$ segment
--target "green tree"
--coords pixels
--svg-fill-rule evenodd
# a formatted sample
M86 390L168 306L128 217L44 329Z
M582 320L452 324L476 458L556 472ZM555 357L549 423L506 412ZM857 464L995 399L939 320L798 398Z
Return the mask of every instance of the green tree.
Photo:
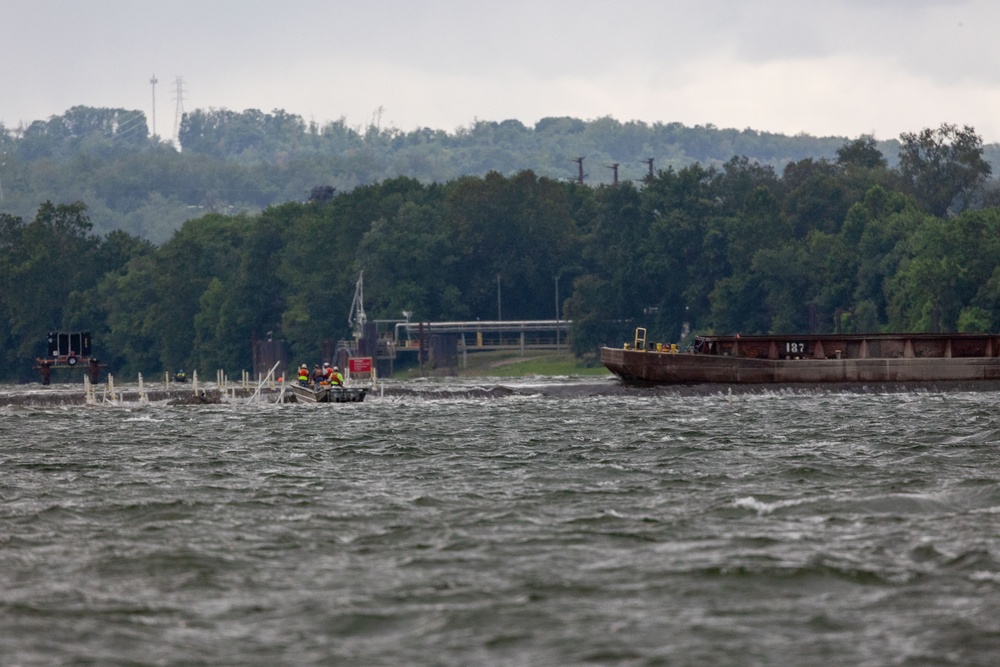
M765 248L755 253L752 269L752 280L758 283L761 294L760 310L767 315L767 332L778 333L810 333L818 326L818 321L810 321L810 310L814 305L814 283L811 278L812 272L806 246L797 240L771 248Z
M869 170L881 169L887 167L887 162L882 152L878 149L876 141L872 135L862 135L857 139L846 143L836 150L838 166L849 169L851 168Z
M957 213L967 208L991 173L991 166L984 160L982 140L969 125L960 129L955 125L943 124L937 129L925 129L917 133L905 133L901 134L900 161L900 172L911 193L928 211L937 216L943 216L951 210Z
M442 208L428 203L420 204L410 201L403 204L392 219L377 219L364 237L358 249L359 262L365 268L366 304L369 314L386 319L399 319L404 311L412 313L415 320L467 319L470 314L462 300L455 273L455 266L458 259L452 246L452 238L444 224Z
M126 272L108 272L96 288L96 295L100 308L106 313L105 330L100 340L100 357L108 364L115 374L131 378L142 372L148 377L165 369L160 355L162 337L157 325L157 304L160 298L155 286L156 266L152 255L140 255L129 262Z
M460 179L448 193L446 223L454 237L456 256L460 259L456 269L463 277L462 298L469 307L469 315L492 320L497 310L497 280L499 275L501 296L501 316L505 319L549 318L553 316L554 277L562 267L573 262L578 235L566 186L550 179L541 179L528 170L507 178L493 171L482 179Z
M356 189L326 202L303 205L287 204L276 210L289 222L277 275L287 289L284 295L285 308L281 318L281 330L291 344L293 353L305 357L314 357L327 342L334 342L351 334L348 322L355 285L361 267L358 262L358 245L376 220L384 217L392 218L409 197L418 196L424 186L412 179L400 178Z
M804 238L813 230L834 233L839 230L848 209L853 203L841 169L829 162L807 159L786 165L782 178L785 194L782 204L783 215L789 220L794 236L799 239Z
M668 169L647 180L641 195L641 211L644 222L622 248L623 252L635 254L641 263L630 272L631 288L646 301L637 303L630 313L631 318L646 315L640 309L655 312L655 337L665 340L677 340L685 323L694 328L707 325L711 308L710 294L716 281L729 273L723 232L729 220L721 202L720 191L724 176L714 169L693 165L679 170ZM611 257L611 268L622 261L619 257Z
M898 192L890 192L879 186L875 186L866 194L865 199L851 207L840 232L842 242L852 257L854 292L851 303L839 306L845 310L851 310L855 305L866 301L875 304L881 322L887 321L888 315L887 295L889 282L896 273L906 254L903 243L920 225L927 216L912 199Z
M14 354L20 359L30 359L43 353L46 332L63 328L63 313L69 293L90 287L96 279L92 256L98 245L98 239L90 234L91 224L84 205L80 203L60 205L45 202L39 207L37 215L31 223L22 226L9 217L5 223L5 243L10 249L5 268L4 301L15 342Z
M89 330L94 334L96 346L102 347L101 337L106 331L107 312L95 290L105 275L118 273L134 257L151 251L149 244L118 231L102 239L90 233L91 225L86 207L81 203L57 205L45 201L39 208L34 220L26 225L19 217L0 214L0 324L3 332L5 369L3 375L7 377L31 377L30 367L34 357L45 354L45 333L55 330Z
M906 254L898 272L891 279L889 292L891 297L890 311L893 315L893 324L904 329L923 331L958 331L964 311L964 325L969 325L973 313L980 321L979 313L968 308L980 308L988 302L983 300L984 290L1000 264L1000 210L986 211L969 211L949 220L929 217L902 243Z
M568 190L579 211L577 215L582 221L581 248L577 256L582 275L574 278L572 295L565 303L566 317L573 320L570 341L577 353L595 350L602 343L610 343L625 336L637 317L654 310L662 295L650 280L642 280L647 273L642 242L650 237L647 231L648 216L643 214L640 195L636 188L630 186L606 187L584 193L575 185Z
M156 338L156 344L160 354L161 370L171 370L181 367L193 368L199 357L196 346L198 340L195 322L198 314L203 307L202 298L214 279L231 275L239 265L241 249L251 223L248 218L241 216L229 217L213 214L188 222L154 255L152 284L157 298L149 306L150 331Z
M854 295L858 270L858 259L854 248L847 243L842 234L830 234L817 231L812 231L805 241L805 256L803 260L808 268L806 301L815 311L814 325L819 333L840 331L840 314L850 311L854 303Z

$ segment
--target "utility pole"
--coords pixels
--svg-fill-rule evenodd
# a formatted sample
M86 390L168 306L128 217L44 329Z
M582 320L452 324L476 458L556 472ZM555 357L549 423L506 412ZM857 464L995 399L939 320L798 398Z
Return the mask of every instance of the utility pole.
M175 98L176 102L175 121L173 135L177 143L178 149L180 149L179 134L179 127L184 111L183 101L184 101L183 79L177 75L175 82Z
M613 169L613 185L616 186L619 184L618 177L618 171L619 163L613 163L612 165L608 165L608 169L609 168Z
M584 180L583 163L584 157L580 157L570 160L578 163L578 184L583 185Z
M152 88L152 133L154 140L156 137L156 108L155 87L158 81L154 73L149 81Z
M653 166L654 158L650 157L642 162L648 165L648 175L651 180L654 175L654 170Z
M560 315L559 282L562 274L561 271L554 276L555 283L555 303L556 325L556 349L560 350L560 333L559 329Z

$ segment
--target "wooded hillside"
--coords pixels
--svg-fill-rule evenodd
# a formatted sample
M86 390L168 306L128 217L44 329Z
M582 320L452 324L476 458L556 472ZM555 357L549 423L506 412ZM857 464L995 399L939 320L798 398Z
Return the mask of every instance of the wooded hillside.
M694 163L718 167L737 155L780 171L788 162L832 157L847 138L796 136L670 123L620 122L610 117L587 121L567 117L542 119L532 127L515 120L479 121L451 132L423 128L408 132L377 125L350 127L342 120L321 126L284 112L210 110L187 113L181 122L178 147L149 137L145 113L136 110L75 107L62 115L21 128L0 128L0 211L28 219L41 202L86 202L97 234L118 229L163 244L186 220L207 213L259 213L269 206L306 201L317 188L342 192L398 177L412 178L424 184L442 183L466 176L483 176L492 171L509 177L525 169L554 180L575 180L579 172L576 158L583 158L586 185L612 184L615 163L620 181L639 181L648 174L647 160L653 159L654 169L681 168ZM878 144L893 164L898 152L898 141Z
M0 213L0 325L4 379L31 378L31 359L42 353L47 330L90 330L103 358L124 377L176 368L250 368L250 339L271 334L288 340L295 359L314 361L322 342L349 336L347 319L358 273L364 269L368 317L397 320L405 309L417 320L493 319L497 312L497 282L502 285L504 319L549 319L558 316L574 319L571 344L579 355L592 356L601 342L620 344L637 324L648 327L653 340L677 341L684 331L765 332L1000 330L1000 211L981 140L971 127L943 126L902 135L893 166L870 136L840 143L831 158L807 157L787 162L781 169L740 156L716 163L657 168L653 176L597 186L525 170L507 174L495 171L427 183L412 177L389 178L343 190L313 186L311 200L272 204L257 213L200 212L160 245L121 230L97 234L90 203L44 203L29 217ZM159 147L124 152L124 160L225 166L235 174L264 173L275 166L262 162L215 162L208 155ZM111 165L120 160L78 154L65 164ZM142 175L123 170L118 195ZM197 184L185 167L162 176ZM62 170L66 154L35 159Z

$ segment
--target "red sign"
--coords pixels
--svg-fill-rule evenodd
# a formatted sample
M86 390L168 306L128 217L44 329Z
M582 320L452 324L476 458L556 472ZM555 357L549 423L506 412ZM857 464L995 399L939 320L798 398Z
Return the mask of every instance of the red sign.
M349 359L349 368L351 373L370 373L372 369L372 357L359 357Z

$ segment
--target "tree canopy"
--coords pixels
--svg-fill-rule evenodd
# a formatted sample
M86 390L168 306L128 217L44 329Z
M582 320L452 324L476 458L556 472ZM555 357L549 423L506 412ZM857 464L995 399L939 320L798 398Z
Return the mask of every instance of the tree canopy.
M991 166L984 158L982 140L971 127L966 126L960 129L955 125L943 124L935 130L925 129L917 133L903 133L900 151L900 172L912 195L933 214L939 216L946 214L950 210L961 210L968 207L971 198L975 196L991 173Z
M826 157L806 156L778 167L739 155L723 161L662 167L619 183L594 185L526 170L465 175L438 182L399 175L349 187L312 185L301 199L266 205L256 212L196 209L159 245L122 229L97 230L110 196L132 202L137 219L144 219L142 167L166 167L159 176L226 200L216 181L197 181L179 162L184 159L227 168L241 180L263 165L216 162L203 153L121 146L132 172L112 168L122 183L93 208L83 198L59 205L43 199L30 218L0 212L0 335L4 336L2 378L25 380L49 330L90 330L102 357L124 376L176 368L249 368L252 339L270 334L287 340L293 355L312 360L326 344L350 336L347 319L358 274L364 270L368 318L393 320L410 311L414 320L496 319L498 286L503 286L503 319L573 319L570 342L577 355L593 357L600 343L620 344L635 326L646 326L657 340L679 340L685 332L1000 331L1000 209L993 205L982 143L971 128L944 127L903 136L895 167L871 136L843 142ZM644 129L607 121L591 124L553 118L532 130L518 123L482 124L470 129L498 145L517 145L528 134L559 133L564 139L596 132L635 138ZM300 137L297 121L250 116L242 132L244 156L277 129ZM115 134L114 116L82 114L82 120L37 129L73 139L84 126ZM206 137L232 129L227 122L193 116L187 131ZM369 133L366 143L418 141L416 136ZM90 157L94 171L119 164Z
M149 136L143 111L77 106L63 114L19 128L0 127L0 210L27 219L41 201L86 201L98 234L118 229L164 244L185 220L207 212L256 214L287 201L306 201L319 192L342 192L402 176L427 184L496 172L509 177L524 170L555 180L576 178L574 159L583 155L588 185L610 184L614 173L606 165L619 163L621 180L640 180L646 173L651 155L659 168L679 168L695 163L719 166L736 154L776 169L806 157L831 158L845 138L799 136L668 123L623 122L607 117L587 121L565 117L543 118L531 127L512 119L497 122L478 120L451 133L422 127L406 132L377 124L351 126L343 119L320 125L284 111L210 109L190 111L182 116L176 145ZM895 154L894 140L878 144Z

